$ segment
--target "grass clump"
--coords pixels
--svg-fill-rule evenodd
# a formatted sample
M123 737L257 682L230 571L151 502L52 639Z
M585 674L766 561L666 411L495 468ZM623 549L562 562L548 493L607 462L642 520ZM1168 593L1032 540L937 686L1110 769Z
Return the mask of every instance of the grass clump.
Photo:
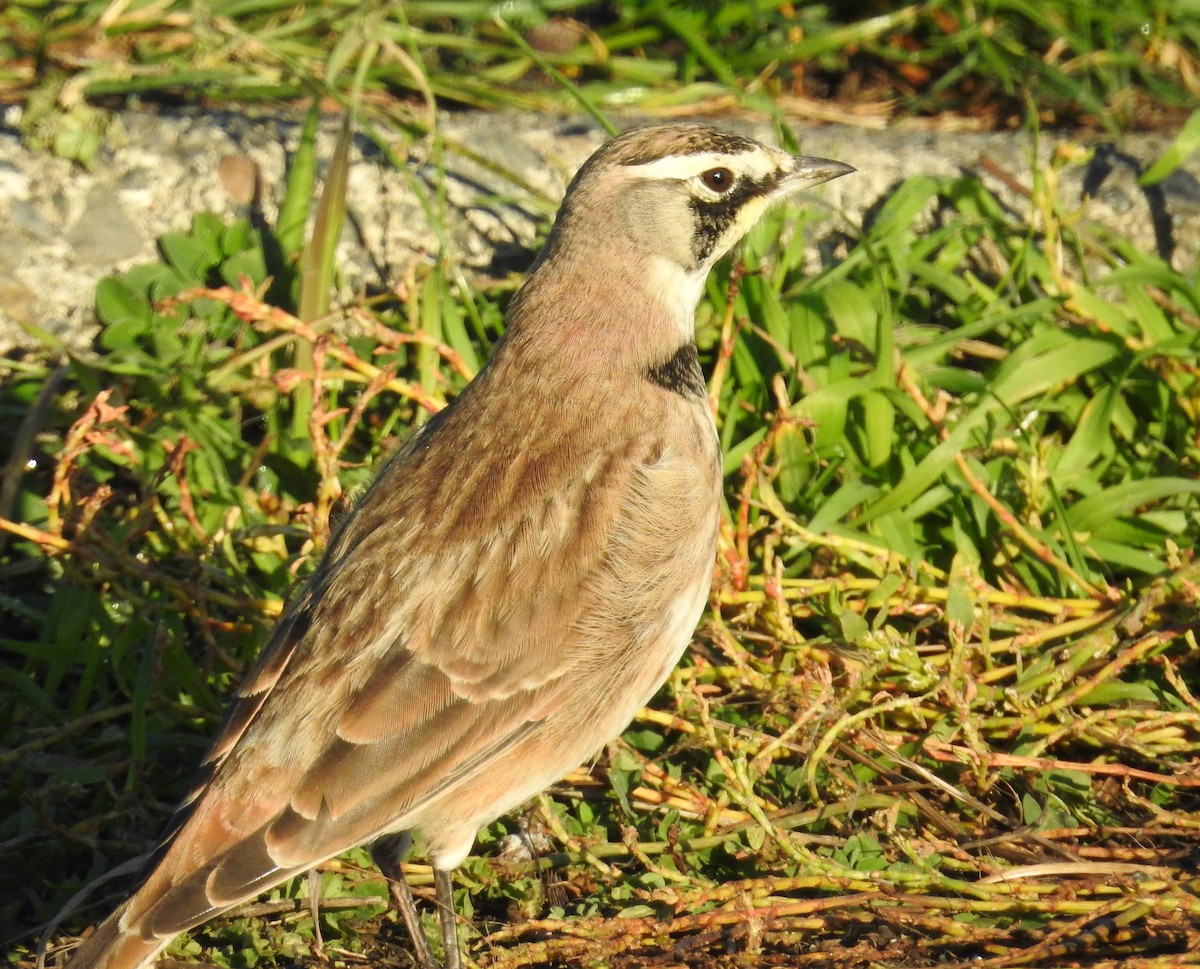
M842 5L736 2L681 4L632 0L600 5L580 0L502 5L478 2L401 2L397 0L230 0L112 3L107 0L12 0L0 13L0 99L23 103L26 138L94 164L105 120L95 107L131 98L210 103L291 100L324 86L340 100L357 84L379 108L413 126L428 123L414 104L550 112L576 109L580 100L599 109L669 114L744 109L881 126L891 119L946 119L984 129L1019 127L1032 101L1044 122L1096 126L1114 132L1175 126L1200 94L1200 21L1185 3L1176 11L1152 2L1082 4L1060 0L1035 5L1017 2L950 2L864 9ZM377 45L380 53L354 82L341 74L365 43Z

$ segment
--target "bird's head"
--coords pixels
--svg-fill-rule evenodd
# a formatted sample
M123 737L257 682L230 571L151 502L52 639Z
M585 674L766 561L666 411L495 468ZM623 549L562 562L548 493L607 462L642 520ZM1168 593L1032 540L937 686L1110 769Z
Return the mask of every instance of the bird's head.
M631 129L600 147L579 170L569 186L539 266L566 254L597 267L622 267L624 277L640 277L652 293L661 294L691 317L710 267L749 231L770 205L796 192L855 171L852 167L829 159L798 156L707 124L677 123Z
M707 124L669 124L635 128L600 146L570 182L552 230L518 306L545 297L557 320L583 318L596 313L619 314L624 304L626 313L644 314L644 307L658 306L671 331L690 339L694 316L709 269L745 235L771 205L793 193L854 171L849 165L820 158L800 157Z

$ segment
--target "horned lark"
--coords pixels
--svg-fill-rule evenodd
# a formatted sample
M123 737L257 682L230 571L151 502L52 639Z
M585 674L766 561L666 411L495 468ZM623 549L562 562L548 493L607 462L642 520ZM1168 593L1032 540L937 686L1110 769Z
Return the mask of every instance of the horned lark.
M151 961L174 936L355 845L380 840L388 869L413 831L435 868L448 966L459 965L448 874L469 854L478 829L555 782L620 733L666 678L689 642L709 594L718 526L722 462L693 336L693 317L708 271L775 200L854 170L837 162L790 154L703 124L677 124L630 130L597 150L571 182L546 246L509 309L506 333L493 358L458 398L409 440L340 525L315 573L296 594L257 665L242 684L191 795L179 809L138 890L76 950L69 969L135 969ZM410 897L401 885L396 893L423 960L430 959Z

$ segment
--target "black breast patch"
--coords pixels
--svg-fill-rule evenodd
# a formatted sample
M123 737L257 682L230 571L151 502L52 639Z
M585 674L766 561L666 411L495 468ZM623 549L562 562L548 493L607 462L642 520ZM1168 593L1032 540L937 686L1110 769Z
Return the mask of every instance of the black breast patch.
M706 387L695 344L689 341L682 345L666 360L648 367L645 374L650 381L668 391L686 397L703 397L706 393Z

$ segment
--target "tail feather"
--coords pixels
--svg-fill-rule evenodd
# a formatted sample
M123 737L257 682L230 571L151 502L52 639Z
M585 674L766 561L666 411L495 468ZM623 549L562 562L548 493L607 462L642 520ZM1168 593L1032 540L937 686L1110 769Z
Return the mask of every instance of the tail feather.
M96 928L68 958L65 969L139 969L153 962L154 958L170 943L171 937L164 938L156 935L145 936L136 924L128 928L122 928L122 921L130 907L128 901Z
M276 869L257 881L243 885L237 895L215 899L208 890L212 866L196 870L173 885L168 871L155 870L139 890L93 931L69 957L63 969L139 969L152 963L154 959L175 937L200 925L298 872Z
M151 873L140 889L94 930L68 958L62 969L139 969L152 963L155 957L178 935L197 927L279 883L304 871L304 867L260 869L269 864L231 869L240 876L230 893L214 893L214 874L225 872L224 864L232 856L235 861L258 860L258 855L239 844L242 854L232 851L174 881L171 871L179 867L170 857Z

